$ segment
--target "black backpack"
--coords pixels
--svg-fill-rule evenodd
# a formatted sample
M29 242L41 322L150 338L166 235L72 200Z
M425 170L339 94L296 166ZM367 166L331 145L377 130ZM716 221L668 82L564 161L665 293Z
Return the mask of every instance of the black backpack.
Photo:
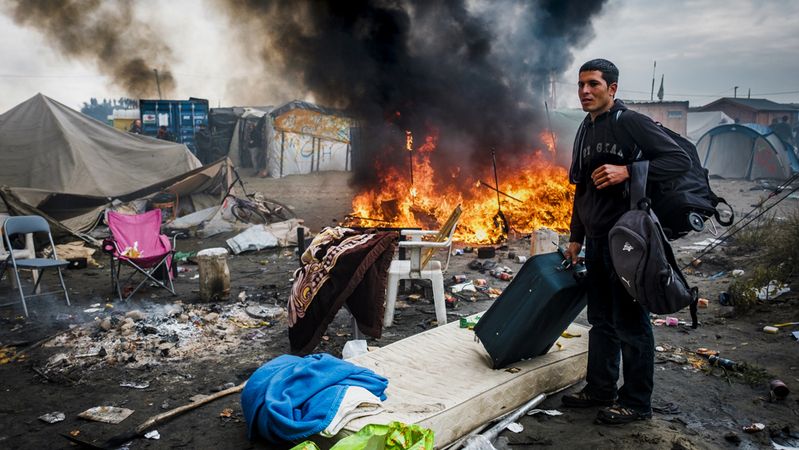
M659 218L664 232L669 240L673 240L683 236L691 231L703 231L705 221L714 216L721 226L730 226L735 216L730 205L722 198L716 195L710 187L708 170L702 167L696 147L684 137L659 123L660 128L680 146L690 158L692 162L690 170L676 177L666 181L650 183L647 187L646 193L651 202L651 206ZM717 208L718 204L724 204L729 211L729 219L722 218ZM640 154L632 136L625 132L620 135L632 140L634 154ZM620 120L623 110L614 113L612 123Z
M631 207L629 211L622 215L609 232L609 249L615 272L627 292L649 312L657 314L670 314L690 306L693 329L698 326L697 313L698 290L689 286L676 261L674 254L656 214L650 207L649 199L644 197L649 162L644 160L633 162L630 177L630 193Z

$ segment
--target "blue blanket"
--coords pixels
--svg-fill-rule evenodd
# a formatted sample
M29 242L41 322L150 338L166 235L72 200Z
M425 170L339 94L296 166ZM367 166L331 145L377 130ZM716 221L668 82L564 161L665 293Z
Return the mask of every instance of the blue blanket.
M323 431L334 418L348 386L361 386L384 401L388 380L370 370L339 359L327 354L315 354L304 357L282 355L270 361L258 369L248 380L241 397L242 409L248 425L248 436L251 440L256 434L273 443L302 439Z

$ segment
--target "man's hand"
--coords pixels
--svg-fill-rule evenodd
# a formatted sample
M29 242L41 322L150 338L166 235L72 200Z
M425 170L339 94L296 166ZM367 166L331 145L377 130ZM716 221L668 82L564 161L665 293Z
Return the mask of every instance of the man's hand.
M584 259L578 256L582 248L582 244L577 242L569 242L564 256L568 259L571 260L572 264L577 264Z
M602 189L612 185L615 185L623 182L630 178L627 166L623 166L606 164L597 168L591 175L591 177L597 189Z

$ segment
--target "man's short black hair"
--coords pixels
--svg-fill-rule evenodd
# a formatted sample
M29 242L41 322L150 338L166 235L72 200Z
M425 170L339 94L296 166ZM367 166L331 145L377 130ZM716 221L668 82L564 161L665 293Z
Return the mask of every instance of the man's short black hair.
M583 64L580 68L579 72L592 71L600 71L604 80L605 80L608 85L618 82L619 74L618 68L611 62L605 59L593 59Z

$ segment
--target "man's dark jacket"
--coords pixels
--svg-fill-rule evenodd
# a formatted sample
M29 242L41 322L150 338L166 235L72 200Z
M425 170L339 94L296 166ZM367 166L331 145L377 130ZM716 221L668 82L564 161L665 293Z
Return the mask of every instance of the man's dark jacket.
M582 243L585 237L598 238L606 236L613 225L630 207L626 191L627 183L621 183L598 190L591 179L591 173L604 164L629 165L636 159L649 160L648 182L664 181L685 172L691 167L691 160L684 150L647 116L628 109L620 100L615 100L613 108L597 117L593 122L588 114L580 127L575 138L570 176L570 182L576 184L575 198L570 230L571 234L569 241ZM620 116L618 111L625 111Z

